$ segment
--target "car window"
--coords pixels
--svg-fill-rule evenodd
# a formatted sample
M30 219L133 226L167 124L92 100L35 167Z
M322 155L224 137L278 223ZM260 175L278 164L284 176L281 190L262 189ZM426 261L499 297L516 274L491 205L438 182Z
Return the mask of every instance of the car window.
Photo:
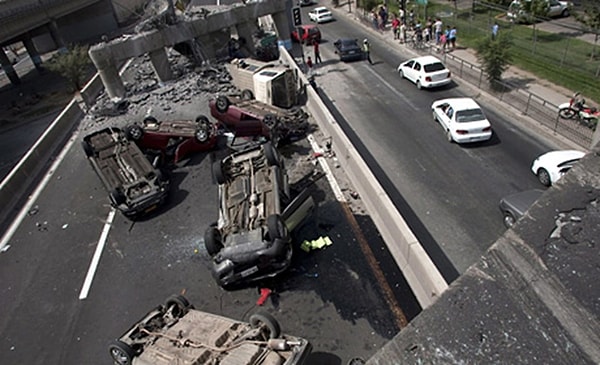
M435 62L437 63L433 63L424 65L424 69L426 73L429 73L444 70L445 68L445 66L440 62Z
M416 71L420 71L421 69L421 65L419 63L415 62L414 68Z
M569 166L579 161L579 158L575 159L574 159L563 162L558 165L559 168L565 167L566 166L570 167L572 166Z
M412 68L412 67L414 63L414 61L409 61L406 65L406 67Z
M452 118L452 117L454 113L454 112L453 108L449 106L446 110L446 114L451 120Z
M481 109L470 109L466 110L463 110L457 111L456 120L458 123L471 122L483 120L485 119L485 117Z

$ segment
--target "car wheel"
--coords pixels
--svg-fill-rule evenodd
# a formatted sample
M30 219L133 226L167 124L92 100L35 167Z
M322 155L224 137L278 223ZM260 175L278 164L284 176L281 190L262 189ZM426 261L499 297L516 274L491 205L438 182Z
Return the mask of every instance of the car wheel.
M225 183L226 181L226 177L222 167L221 161L217 161L212 164L212 171L215 181L220 185Z
M562 13L561 14L562 17L568 17L570 15L570 11L568 9L564 9Z
M288 231L284 221L283 220L280 215L276 214L272 214L267 219L267 225L269 237L272 242L276 239L280 239L285 240L288 236Z
M446 134L446 135L448 142L452 143L454 141L452 135L451 131L449 129Z
M143 121L144 125L151 124L157 124L158 122L156 118L152 116L148 116L143 119Z
M422 89L422 85L420 81L421 80L417 80L416 85L419 90Z
M215 226L211 226L205 231L204 238L205 247L209 256L213 256L220 252L223 247L221 240L220 232Z
M537 173L538 180L545 186L551 186L551 181L550 176L547 170L543 168L540 168Z
M435 111L432 111L433 121L437 123L438 122L437 117Z
M276 127L277 123L277 119L276 115L269 113L270 114L266 114L263 118L263 122L269 129L273 129Z
M85 153L87 157L90 157L94 155L94 150L90 143L89 142L84 140L83 142L82 140L82 146Z
M173 295L168 298L165 303L165 310L171 310L172 315L176 318L180 318L187 314L190 309L193 309L193 307L186 298L180 295Z
M216 108L219 113L224 113L228 110L230 103L229 99L225 96L218 96L216 100Z
M250 316L250 323L252 327L257 328L261 328L267 331L266 335L270 339L274 339L279 337L281 333L280 326L276 319L268 313L264 312L259 312L261 313L256 313Z
M241 96L243 100L252 100L254 99L254 95L252 91L248 89L243 89L241 93Z
M209 137L209 131L206 126L207 125L200 125L197 129L195 133L195 137L198 142L203 143L207 141Z
M129 126L126 129L126 135L129 140L138 141L142 138L144 133L143 128L136 124L134 124Z
M115 364L122 365L130 365L135 354L135 353L131 346L119 340L114 340L116 341L111 342L109 346L109 352Z
M115 189L110 192L110 198L112 202L115 206L118 206L126 202L126 198L122 191L118 189Z
M511 228L514 224L516 221L515 217L509 212L504 212L503 222L504 224L507 228Z
M278 166L280 167L279 155L278 155L276 150L272 143L268 142L263 144L263 151L268 165L271 166Z
M400 77L403 78L404 78L404 74L402 70L400 69L398 72Z

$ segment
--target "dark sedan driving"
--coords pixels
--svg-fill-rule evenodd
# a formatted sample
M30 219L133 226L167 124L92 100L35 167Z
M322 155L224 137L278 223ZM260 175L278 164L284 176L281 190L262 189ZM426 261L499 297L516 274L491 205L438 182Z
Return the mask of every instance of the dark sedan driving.
M334 46L336 49L335 53L339 55L341 61L345 62L350 61L362 60L364 56L361 48L358 44L357 39L342 38L335 41Z

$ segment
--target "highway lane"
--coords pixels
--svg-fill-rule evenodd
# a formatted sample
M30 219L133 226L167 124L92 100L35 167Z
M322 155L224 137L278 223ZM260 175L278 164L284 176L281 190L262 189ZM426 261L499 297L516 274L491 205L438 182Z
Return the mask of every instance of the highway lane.
M319 25L325 39L320 49L325 63L314 69L317 83L347 121L348 125L381 170L406 201L459 273L465 270L505 231L497 205L501 197L518 191L541 187L528 168L537 155L558 146L551 141L541 140L525 126L520 124L518 118L479 97L478 91L456 84L436 90L419 90L407 80L401 80L396 71L396 65L412 56L399 47L395 48L355 21L343 16L343 10L335 10L337 21ZM489 142L461 146L447 142L441 126L433 121L430 106L435 99L463 96L475 97L484 109L494 128L494 138ZM333 51L333 41L341 37L356 38L360 41L367 36L372 44L371 58L376 62L372 66L365 62L340 63ZM312 48L305 47L305 54L312 53Z
M83 284L110 211L107 195L85 157L79 144L84 135L107 124L123 125L128 121L141 119L142 115L124 115L92 124L85 120L70 149L10 241L6 251L0 254L0 304L4 312L0 319L0 362L4 364L109 364L107 343L122 333L145 313L174 293L184 293L197 308L243 320L257 310L258 286L227 292L215 285L209 271L209 262L202 240L204 229L217 218L217 192L210 173L210 163L224 152L198 154L171 172L172 188L170 202L156 216L133 223L119 214L115 215L88 293L81 300ZM343 364L354 356L368 357L389 340L399 330L396 314L357 243L359 239L323 178L317 185L315 196L319 203L317 213L296 236L301 240L329 236L335 243L326 249L308 253L298 250L291 270L280 278L260 284L275 290L272 298L264 307L280 320L284 331L304 336L314 344L313 364ZM368 216L357 210L354 216L375 252L376 258L394 296L405 305L415 301L405 289L405 284ZM207 99L200 99L171 106L175 113L157 110L152 114L161 119L193 118L199 114L208 114ZM308 142L302 141L283 150L289 165L312 166ZM407 309L409 319L417 314L418 308Z

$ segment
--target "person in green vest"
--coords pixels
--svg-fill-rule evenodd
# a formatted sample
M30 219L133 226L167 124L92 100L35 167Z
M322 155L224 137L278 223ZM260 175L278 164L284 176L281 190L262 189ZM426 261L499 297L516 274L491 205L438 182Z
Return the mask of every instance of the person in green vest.
M370 57L370 44L368 40L368 39L365 38L363 42L363 49L365 56L365 57L369 62L372 66L373 63Z

